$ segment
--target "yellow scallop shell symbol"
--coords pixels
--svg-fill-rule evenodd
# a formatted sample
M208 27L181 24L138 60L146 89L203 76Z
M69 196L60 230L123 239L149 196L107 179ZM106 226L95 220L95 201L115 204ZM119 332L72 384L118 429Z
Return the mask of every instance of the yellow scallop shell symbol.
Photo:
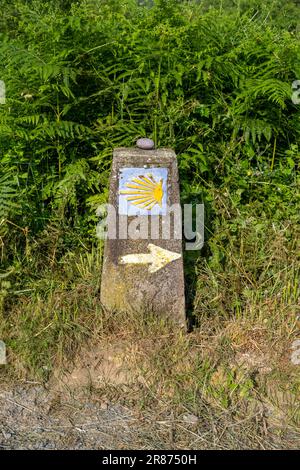
M126 183L126 187L130 190L121 190L120 193L125 195L128 197L126 199L132 204L144 209L150 210L157 204L162 208L162 201L164 193L163 190L163 179L156 181L152 174L148 174L145 176L141 175L141 176L132 179L130 183Z

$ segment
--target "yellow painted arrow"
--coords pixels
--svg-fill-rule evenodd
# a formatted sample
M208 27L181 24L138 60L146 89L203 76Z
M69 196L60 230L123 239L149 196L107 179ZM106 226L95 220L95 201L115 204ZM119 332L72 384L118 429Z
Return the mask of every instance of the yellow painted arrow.
M120 257L119 264L148 264L150 265L148 270L151 274L159 270L171 262L180 258L181 258L181 253L172 252L150 243L147 247L151 253L133 254L125 255Z

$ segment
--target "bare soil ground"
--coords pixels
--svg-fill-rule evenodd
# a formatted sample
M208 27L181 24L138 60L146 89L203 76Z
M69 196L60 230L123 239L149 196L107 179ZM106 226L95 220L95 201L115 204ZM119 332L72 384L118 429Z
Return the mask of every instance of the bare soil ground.
M268 337L263 328L229 322L221 329L213 331L203 324L201 329L187 335L175 334L173 330L136 329L126 334L126 328L82 345L75 355L65 357L61 363L54 364L47 381L39 381L19 366L20 376L13 375L12 370L17 370L17 359L11 355L5 368L0 370L0 449L224 449L300 449L299 394L299 366L290 362L290 339L272 349L267 341ZM48 371L46 363L43 368Z
M148 410L142 413L119 404L102 401L95 394L87 393L74 396L67 394L63 397L59 394L54 394L40 385L24 384L11 389L2 390L0 396L0 449L153 449L230 449L257 448L262 449L299 448L300 434L293 429L276 427L271 433L270 422L263 414L266 410L251 415L242 422L229 420L227 414L217 417L205 409L205 420L188 414L176 417L167 411Z
M5 449L96 449L123 448L135 443L133 438L135 434L132 430L137 422L137 417L129 410L119 405L104 405L94 400L80 399L69 396L62 401L60 396L53 394L40 385L20 385L13 389L3 390L0 396L1 407L0 414L0 448Z
M128 348L108 346L97 350L85 351L84 360L81 355L68 370L54 374L48 384L26 381L12 383L2 381L0 392L0 449L169 449L300 449L300 429L289 424L283 408L284 400L290 401L290 397L280 397L280 408L269 401L258 399L239 403L226 409L217 406L212 397L199 398L197 413L184 403L175 403L173 399L153 394L147 383L135 368L129 365L133 355ZM217 369L213 381L220 381L222 373Z

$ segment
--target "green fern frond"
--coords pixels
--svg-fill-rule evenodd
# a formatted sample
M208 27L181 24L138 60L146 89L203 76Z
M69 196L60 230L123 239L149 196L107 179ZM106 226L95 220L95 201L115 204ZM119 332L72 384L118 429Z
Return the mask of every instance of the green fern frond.
M272 78L267 78L266 77L259 79L249 79L245 81L243 87L243 91L239 95L237 101L239 104L236 109L237 113L247 109L255 104L255 100L262 98L274 103L282 109L286 109L286 101L291 99L291 84L282 81L278 79Z
M244 140L247 144L251 141L253 144L257 141L260 142L263 136L268 143L275 132L276 134L276 128L271 124L266 122L265 120L245 117L243 117L237 120L236 120L234 129L233 134L233 138L236 138L239 133L243 136Z

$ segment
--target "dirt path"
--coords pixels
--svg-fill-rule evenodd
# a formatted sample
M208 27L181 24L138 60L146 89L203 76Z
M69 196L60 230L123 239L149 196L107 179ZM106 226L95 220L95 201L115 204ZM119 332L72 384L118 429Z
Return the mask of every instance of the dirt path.
M129 448L135 441L135 426L138 418L127 409L119 405L110 405L84 399L79 400L70 396L62 401L59 397L55 397L40 385L28 386L30 385L16 387L12 390L2 390L0 394L0 449L90 449Z
M298 448L300 435L292 431L285 429L285 436L268 433L267 425L258 423L258 416L250 417L242 422L229 421L227 415L217 417L209 414L209 408L206 412L205 419L201 420L196 425L185 416L175 419L171 409L167 409L162 413L149 410L142 414L119 404L108 403L90 392L69 392L59 393L48 390L41 385L28 383L9 388L2 388L0 394L0 449L157 449L265 449Z

